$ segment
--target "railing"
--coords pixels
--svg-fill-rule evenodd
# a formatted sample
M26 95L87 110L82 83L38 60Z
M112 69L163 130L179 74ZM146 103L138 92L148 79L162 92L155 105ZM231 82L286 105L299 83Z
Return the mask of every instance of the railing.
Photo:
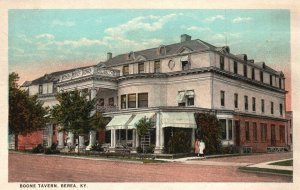
M111 106L107 105L105 106L101 106L97 105L96 108L97 111L102 112L114 112L119 110L119 107L117 106Z
M60 82L68 81L74 79L86 76L101 76L112 77L116 77L120 76L120 72L119 70L107 69L95 67L87 67L89 68L79 69L78 69L72 72L61 75L59 81Z

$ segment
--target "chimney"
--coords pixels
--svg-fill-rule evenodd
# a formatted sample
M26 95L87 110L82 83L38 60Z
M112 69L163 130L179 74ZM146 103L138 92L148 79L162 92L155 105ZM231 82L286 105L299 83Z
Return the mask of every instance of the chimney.
M181 37L181 43L186 41L190 41L191 40L191 36L190 36L186 34L182 34Z
M112 54L113 53L109 52L107 54L107 60L110 60L112 58Z

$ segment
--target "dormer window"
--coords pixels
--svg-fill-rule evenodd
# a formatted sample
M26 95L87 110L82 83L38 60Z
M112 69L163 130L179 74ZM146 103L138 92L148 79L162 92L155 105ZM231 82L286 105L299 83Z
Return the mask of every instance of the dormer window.
M264 80L263 71L260 71L260 81L263 82L264 82Z
M160 61L158 60L157 59L154 63L154 73L160 73Z
M224 70L224 56L220 56L220 69L223 70Z
M255 68L252 68L252 80L255 80Z
M270 75L270 84L272 87L273 83L273 78L271 74Z
M125 65L124 67L123 65L123 75L128 75L129 73L129 65Z
M38 95L39 94L43 94L43 85L39 85Z
M144 73L145 72L144 69L144 63L139 63L138 66L138 73Z
M182 70L188 70L189 68L189 62L187 61L182 61Z
M238 65L237 61L234 61L234 73L237 74L238 74Z
M244 64L244 76L247 77L247 66L248 65Z

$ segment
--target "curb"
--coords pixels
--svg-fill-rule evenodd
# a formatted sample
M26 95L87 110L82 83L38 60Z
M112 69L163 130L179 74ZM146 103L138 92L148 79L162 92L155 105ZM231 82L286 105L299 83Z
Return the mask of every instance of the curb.
M256 171L244 169L243 168L239 168L237 169L243 172L254 173L263 174L278 175L282 176L293 177L293 174L289 175L291 174L284 174L271 172L263 171ZM287 171L289 170L284 170ZM262 169L264 169L263 167Z

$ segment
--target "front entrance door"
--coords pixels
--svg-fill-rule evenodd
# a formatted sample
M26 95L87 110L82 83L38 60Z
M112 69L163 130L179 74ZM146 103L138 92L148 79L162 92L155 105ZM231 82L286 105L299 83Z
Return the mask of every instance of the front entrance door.
M240 146L240 121L236 120L235 121L235 142L236 146Z
M276 145L276 133L275 128L276 130L275 125L271 125L271 145L274 146Z

